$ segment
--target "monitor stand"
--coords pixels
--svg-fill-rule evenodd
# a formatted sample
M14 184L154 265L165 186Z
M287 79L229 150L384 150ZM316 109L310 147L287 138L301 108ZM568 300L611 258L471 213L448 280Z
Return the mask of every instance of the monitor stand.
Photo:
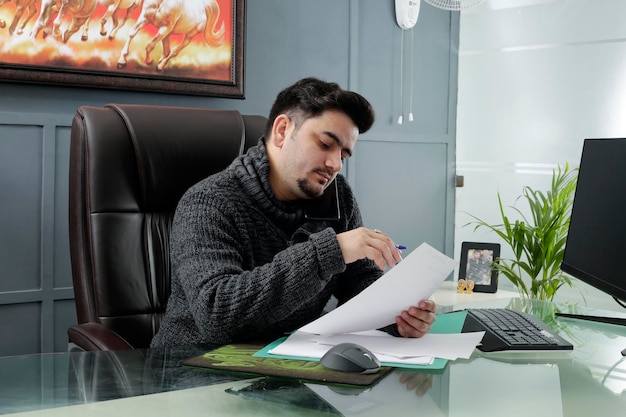
M555 312L555 316L560 317L577 319L597 322L617 325L626 326L626 318L613 317L576 314L567 313ZM620 352L623 357L626 357L626 348ZM624 306L624 304L616 299L616 300L620 305Z
M571 318L596 322L626 326L626 318L612 317L575 314L556 312L555 315L560 317Z

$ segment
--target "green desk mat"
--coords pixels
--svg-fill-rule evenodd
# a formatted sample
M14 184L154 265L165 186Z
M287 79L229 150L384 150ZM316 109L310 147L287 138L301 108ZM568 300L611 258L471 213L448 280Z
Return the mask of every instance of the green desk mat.
M376 374L360 374L335 371L325 368L317 361L312 361L259 357L252 356L264 345L248 344L230 344L184 361L183 365L193 367L209 369L224 372L244 374L252 376L269 376L315 382L319 382L335 384L344 384L362 386L369 386L391 371L392 367L382 367Z

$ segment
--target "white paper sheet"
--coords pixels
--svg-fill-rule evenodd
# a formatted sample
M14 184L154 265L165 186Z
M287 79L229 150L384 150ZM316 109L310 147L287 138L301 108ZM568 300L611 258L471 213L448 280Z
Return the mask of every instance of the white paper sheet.
M316 320L302 327L299 331L315 334L336 334L357 332L381 328L395 322L395 317L400 314L402 310L417 304L420 300L429 298L450 273L454 270L455 261L427 244L423 243L371 285L352 299Z

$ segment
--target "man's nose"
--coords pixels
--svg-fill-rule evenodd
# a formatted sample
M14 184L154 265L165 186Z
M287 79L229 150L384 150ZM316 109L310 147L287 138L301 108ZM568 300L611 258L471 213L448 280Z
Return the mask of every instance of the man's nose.
M327 157L327 161L326 163L329 168L334 172L339 172L342 168L343 163L342 154L340 153L332 153Z

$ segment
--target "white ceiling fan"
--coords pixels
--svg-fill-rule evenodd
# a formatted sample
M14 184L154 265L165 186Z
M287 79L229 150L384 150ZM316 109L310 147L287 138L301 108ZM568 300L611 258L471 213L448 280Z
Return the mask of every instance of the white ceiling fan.
M438 8L448 10L457 11L474 7L484 2L486 0L423 0L428 3Z

